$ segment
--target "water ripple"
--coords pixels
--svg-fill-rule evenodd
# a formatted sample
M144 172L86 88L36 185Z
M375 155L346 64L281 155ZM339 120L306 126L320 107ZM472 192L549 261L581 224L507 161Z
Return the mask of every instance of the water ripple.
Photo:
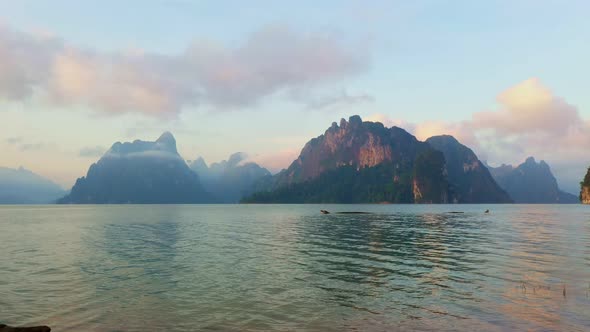
M492 331L525 330L585 331L590 324L590 231L590 211L584 206L536 206L518 205L494 206L492 214L483 214L484 207L475 205L435 206L301 206L295 205L185 206L144 206L0 207L0 321L15 325L48 324L56 331L130 331L161 330L172 331L205 330L217 331L296 330L321 331L469 330ZM320 215L319 208L334 210L367 210L375 213L364 215ZM466 212L461 214L446 213L458 210Z

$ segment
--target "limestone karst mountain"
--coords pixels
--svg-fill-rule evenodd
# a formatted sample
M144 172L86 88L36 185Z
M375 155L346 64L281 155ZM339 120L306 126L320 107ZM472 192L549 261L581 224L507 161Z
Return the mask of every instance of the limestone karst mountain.
M58 203L113 204L132 203L143 204L148 203L159 204L200 203L211 202L212 198L204 189L197 174L191 170L177 151L175 139L171 133L165 132L155 142L137 140L124 143L117 142L101 157L99 161L91 165L86 176L78 179L69 194L59 200Z

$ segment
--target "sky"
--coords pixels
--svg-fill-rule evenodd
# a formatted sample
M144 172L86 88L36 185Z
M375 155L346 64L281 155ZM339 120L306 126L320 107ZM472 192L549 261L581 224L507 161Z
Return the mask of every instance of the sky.
M246 152L250 159L274 171L288 166L308 140L321 134L335 121L357 114L364 119L402 127L423 140L432 135L453 134L491 165L520 164L530 155L548 162L562 187L575 194L590 159L590 96L587 92L590 69L590 33L590 2L573 0L438 1L244 1L132 0L126 1L22 0L0 2L0 166L16 168L22 166L69 188L115 141L154 140L165 130L175 135L179 152L187 161L202 156L209 163L226 159L232 152Z

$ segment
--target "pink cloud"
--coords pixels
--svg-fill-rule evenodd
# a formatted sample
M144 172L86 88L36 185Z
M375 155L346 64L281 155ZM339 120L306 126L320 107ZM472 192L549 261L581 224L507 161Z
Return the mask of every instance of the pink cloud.
M449 134L455 136L459 141L475 150L480 157L496 164L505 163L519 164L529 155L548 161L553 167L556 177L562 180L566 189L575 192L581 175L590 163L590 157L587 152L590 148L590 121L582 118L577 108L561 97L557 96L537 78L530 78L506 90L497 95L497 110L475 112L470 120L458 122L430 121L407 125L410 130L418 139L424 140L433 135ZM389 125L403 122L399 120L394 120L383 114L378 114L371 117Z
M18 32L0 25L0 97L15 100L23 100L35 95L40 94L61 105L85 105L95 110L113 113L126 112L140 112L159 115L176 114L185 106L207 104L217 108L238 108L256 103L271 95L298 89L309 89L363 73L368 67L366 48L342 42L342 38L323 33L299 33L283 26L266 26L255 32L240 45L229 47L210 41L196 40L182 53L175 55L163 55L138 51L107 53L83 49L70 45L55 37L44 35L39 36ZM318 101L302 98L290 98L295 102L308 104ZM344 95L337 100L353 101L362 100L354 96Z
M561 98L556 96L536 78L531 78L501 93L497 98L500 108L499 110L474 113L472 124L475 129L491 129L502 135L519 135L523 133L537 133L562 134L572 127L582 123L578 110Z

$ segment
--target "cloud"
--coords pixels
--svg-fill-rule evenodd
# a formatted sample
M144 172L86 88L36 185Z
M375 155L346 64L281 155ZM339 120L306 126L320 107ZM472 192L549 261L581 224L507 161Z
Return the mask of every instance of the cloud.
M27 34L12 30L7 27L0 24L0 97L13 100L17 100L26 98L33 94L34 90L37 86L46 84L49 78L49 69L52 65L52 60L57 51L63 48L60 41L44 34Z
M21 137L10 137L6 139L5 142L11 145L13 145L21 143L23 140L23 138Z
M333 83L364 72L368 66L368 55L365 47L347 43L340 36L324 33L299 33L285 26L271 25L256 31L240 45L229 47L213 41L195 40L184 52L174 55L167 55L134 51L105 53L73 46L56 37L46 34L33 35L12 30L0 25L0 97L11 100L24 100L33 96L40 96L61 106L85 105L95 110L111 113L134 112L163 116L177 114L184 106L205 104L221 109L234 109L254 104L269 96L297 89L310 89L322 85ZM337 99L349 102L370 98L350 96L344 93ZM314 101L293 99L306 104Z
M99 146L94 146L92 147L85 147L81 149L80 148L79 155L81 157L100 157L104 154L107 149L103 147Z
M506 90L497 95L497 109L475 112L470 120L458 122L430 121L409 125L410 131L418 138L422 140L434 135L449 134L456 136L458 140L474 149L481 159L486 159L494 164L506 163L519 164L528 156L534 156L538 159L545 159L551 166L556 176L568 191L577 192L578 182L581 178L585 169L590 163L590 157L587 153L590 149L590 121L581 117L578 109L563 98L556 95L537 78L530 78ZM382 114L372 116L389 124L397 122Z
M25 139L21 137L11 137L6 139L5 138L5 142L10 145L14 146L19 149L17 150L24 151L37 151L48 148L50 146L47 144L38 142L32 143L25 141Z
M577 109L561 98L556 96L536 78L531 78L501 93L497 98L501 110L478 112L473 115L473 129L490 129L499 135L515 135L519 136L523 134L529 135L544 134L552 135L565 133L572 128L583 123Z
M20 145L19 148L22 151L38 151L43 149L47 146L43 143L26 143Z
M128 158L129 159L151 158L170 159L179 160L183 160L178 154L167 151L159 150L148 150L144 151L133 152L121 153L108 151L102 156L103 158L122 159Z

